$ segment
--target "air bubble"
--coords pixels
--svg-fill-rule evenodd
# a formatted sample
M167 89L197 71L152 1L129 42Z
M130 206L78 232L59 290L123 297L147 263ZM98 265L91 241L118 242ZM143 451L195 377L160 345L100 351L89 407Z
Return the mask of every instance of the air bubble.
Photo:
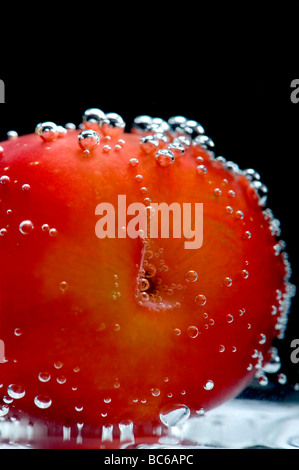
M15 328L14 332L15 336L21 336L22 334L22 330L19 328Z
M62 384L66 383L66 377L64 376L59 376L60 377L57 377L56 381L58 382L56 383Z
M232 279L229 277L225 277L223 281L224 286L229 287L232 285Z
M259 385L263 386L264 387L268 385L268 379L265 374L262 374L258 376L258 381Z
M100 140L99 134L95 131L90 129L86 129L81 132L78 136L78 143L82 150L87 150L91 151L95 149L99 144Z
M197 168L197 172L199 175L203 175L207 173L207 169L205 165L198 165Z
M187 421L190 416L190 409L185 405L168 405L162 408L159 416L162 423L162 424L168 428L177 426L181 425Z
M2 417L8 414L9 410L9 406L5 405L1 405L3 406L0 406L0 417Z
M215 188L214 190L214 194L217 196L221 196L222 194L222 192L220 188Z
M242 220L244 217L244 213L242 211L238 210L239 211L236 211L235 215L238 220Z
M6 185L10 183L10 177L6 175L3 175L0 179L0 183L4 185Z
M160 390L157 388L153 388L151 391L152 395L155 397L159 396L160 394Z
M25 390L23 386L15 384L12 384L8 386L7 391L8 395L12 398L15 399L19 399L24 397L25 395Z
M169 150L173 153L175 158L177 158L183 156L185 151L185 147L178 141L175 141L168 145L168 150Z
M138 116L134 119L133 124L132 130L139 133L140 131L140 133L148 131L150 127L152 124L153 118L147 115L141 115L139 116Z
M143 180L143 176L139 174L135 176L135 180L138 182L142 182Z
M38 379L42 382L46 383L47 382L51 379L51 376L49 372L47 371L41 371L38 375Z
M51 398L47 395L38 395L34 398L34 402L37 407L41 409L45 409L49 408L52 404L52 402Z
M58 134L58 129L56 124L52 122L44 122L37 125L35 130L36 134L40 136L44 142L49 142L53 141L57 138Z
M195 326L189 326L187 330L187 333L189 337L193 339L197 337L199 333L198 328Z
M29 220L25 220L19 225L19 229L20 231L23 235L27 235L31 233L34 228L34 227L33 223Z
M233 212L233 208L230 206L226 206L225 210L227 214L231 214Z
M244 269L244 270L241 271L242 276L245 280L246 279L249 277L249 272L248 271Z
M229 314L226 316L226 318L228 323L232 323L234 318L233 319L233 315Z
M29 191L30 189L30 185L28 184L23 184L22 186L22 190L25 192Z
M160 149L156 154L155 158L157 163L162 167L167 167L171 165L174 162L175 158L173 152L167 149Z
M105 115L103 111L97 108L90 108L85 111L82 118L83 126L84 124L85 129L92 129L96 131L99 127L101 125L101 121L105 119Z
M123 132L125 128L125 123L121 116L115 113L108 113L104 116L106 117L101 122L101 127L104 134L112 137L116 137L120 136Z
M204 388L206 390L212 390L214 387L214 382L211 380L209 380L205 383Z
M7 229L3 228L1 229L0 230L0 236L3 237L7 234Z
M198 279L198 275L196 271L191 270L185 273L185 277L186 281L192 283L194 282Z
M195 297L195 301L197 305L202 306L204 306L206 304L207 300L205 296L201 294Z
M136 167L139 163L138 159L136 158L132 158L129 160L129 164L133 167Z
M53 228L52 227L49 231L49 235L52 237L56 237L58 233L57 229Z
M281 361L279 356L278 349L274 347L272 347L271 350L271 356L269 361L264 367L264 371L267 373L273 374L278 372L281 366Z
M283 373L279 373L277 376L278 383L282 385L285 385L287 382L287 376Z
M67 282L66 281L62 281L59 285L59 288L61 292L65 292L68 288L69 287Z
M265 344L266 340L267 339L265 334L261 333L260 333L258 337L258 343L261 344Z

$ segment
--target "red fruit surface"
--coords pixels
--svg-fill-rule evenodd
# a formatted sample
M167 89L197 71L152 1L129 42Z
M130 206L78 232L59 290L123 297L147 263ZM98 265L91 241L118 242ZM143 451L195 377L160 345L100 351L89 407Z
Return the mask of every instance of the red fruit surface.
M1 260L0 287L0 337L5 345L5 362L0 365L1 395L12 398L12 403L3 402L4 409L21 410L33 417L68 425L80 422L88 426L118 425L129 421L140 426L159 420L159 416L184 405L191 413L212 408L237 395L251 380L267 359L273 338L283 333L292 290L289 280L290 270L286 254L280 249L272 213L264 207L251 175L227 164L205 148L193 143L167 167L160 166L155 159L156 149L147 153L140 147L141 133L129 133L94 125L101 141L88 153L78 143L79 130L69 130L62 136L44 139L34 133L2 142L3 151L0 158L0 246ZM98 238L94 230L99 217L94 211L101 202L110 202L117 209L118 195L126 195L127 203L203 203L203 246L197 250L185 249L183 238ZM135 166L129 162L133 157L139 161Z

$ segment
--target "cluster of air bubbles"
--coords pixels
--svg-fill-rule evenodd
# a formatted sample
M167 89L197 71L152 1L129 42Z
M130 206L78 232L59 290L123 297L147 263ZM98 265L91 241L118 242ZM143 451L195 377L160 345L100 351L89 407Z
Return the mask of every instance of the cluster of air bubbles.
M102 132L105 136L114 137L119 137L124 131L126 124L123 119L119 114L110 112L109 113L105 113L101 110L97 108L90 108L85 111L82 118L82 123L85 130L92 130L98 132L100 128Z
M132 131L141 135L140 146L144 153L148 154L155 152L156 161L160 166L165 167L170 165L178 158L184 155L186 149L192 145L202 148L206 148L215 146L212 140L204 134L204 128L196 121L190 120L182 116L173 116L167 121L160 118L156 118L146 115L142 115L135 118L132 127Z

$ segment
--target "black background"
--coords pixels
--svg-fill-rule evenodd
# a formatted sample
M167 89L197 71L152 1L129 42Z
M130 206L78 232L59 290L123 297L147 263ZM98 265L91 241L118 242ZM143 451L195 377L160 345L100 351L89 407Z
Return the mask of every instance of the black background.
M282 239L286 241L293 272L291 281L298 286L298 214L299 104L291 103L291 81L299 76L299 67L296 49L297 20L299 16L299 3L290 1L278 6L270 2L263 2L263 9L259 4L243 2L237 7L235 3L215 4L179 2L160 4L114 4L110 6L70 5L64 13L60 5L48 5L42 10L37 8L30 13L26 4L23 12L10 10L2 17L0 78L5 82L5 104L0 104L0 141L5 139L8 130L15 130L20 134L33 132L37 123L49 120L63 125L68 122L80 123L84 110L91 107L99 107L105 112L115 112L121 115L129 126L135 116L145 114L166 119L173 115L182 115L199 121L216 144L215 153L237 163L242 168L253 168L259 172L262 180L269 188L268 205L281 223ZM297 302L294 298L285 340L279 345L283 367L291 382L299 381L298 366L290 362L290 341L299 337Z

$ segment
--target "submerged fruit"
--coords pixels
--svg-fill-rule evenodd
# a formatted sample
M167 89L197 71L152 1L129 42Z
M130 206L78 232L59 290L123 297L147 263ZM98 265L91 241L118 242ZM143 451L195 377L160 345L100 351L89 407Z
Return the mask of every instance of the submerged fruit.
M159 421L167 425L213 407L238 394L270 358L272 339L283 335L294 287L290 283L290 268L283 242L278 242L279 224L270 210L265 208L267 191L254 170L241 171L237 165L215 155L210 149L214 146L199 123L177 116L166 121L141 115L136 119L131 133L124 132L125 124L120 116L92 108L83 116L83 129L63 129L50 122L39 124L35 133L1 143L0 174L0 247L2 268L0 282L0 338L4 342L6 359L0 366L0 381L12 400L8 407L67 426L80 423L90 426L102 426L104 436L111 436L113 427L145 425Z

